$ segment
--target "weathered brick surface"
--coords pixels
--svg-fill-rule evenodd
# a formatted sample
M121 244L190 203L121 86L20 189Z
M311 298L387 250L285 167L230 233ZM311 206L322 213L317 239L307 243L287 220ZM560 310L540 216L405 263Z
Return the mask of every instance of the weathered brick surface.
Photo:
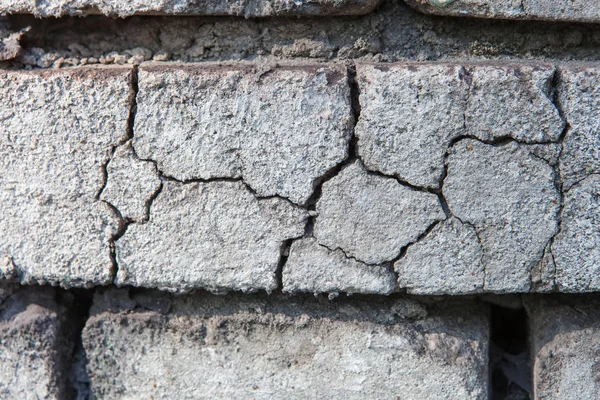
M441 307L425 306L410 300L378 301L371 303L358 300L322 303L313 298L235 296L226 298L201 295L185 298L177 297L161 312L137 309L134 301L124 301L120 311L115 305L116 295L110 294L109 300L98 299L83 333L92 391L99 399L172 397L175 392L179 398L254 398L258 399L319 398L487 399L488 320L485 308L467 303Z
M600 359L600 319L598 299L585 296L572 297L562 296L557 298L544 297L531 299L526 302L531 320L530 326L532 343L534 398L553 400L597 399L600 395L600 371L598 363Z
M69 371L64 361L69 354L68 341L72 339L64 325L65 309L54 301L55 291L49 288L20 288L16 285L2 284L0 288L0 399L46 400L61 400L67 397L65 385Z
M560 195L554 181L554 171L548 163L532 154L526 146L512 142L499 146L488 145L472 139L465 139L454 145L448 159L448 175L444 183L443 190L450 212L462 221L473 226L483 250L483 265L485 272L484 289L497 292L526 292L532 289L533 272L542 260L547 247L559 228ZM461 261L457 259L450 263Z
M410 294L426 294L437 295L462 293L460 294L474 293L483 291L485 280L484 248L478 237L476 228L472 224L463 222L455 216L438 224L434 228L425 238L409 247L404 257L397 261L394 266L397 273L400 288L405 288Z
M110 283L113 268L110 246L119 229L119 216L106 204L97 198L105 179L103 168L110 158L111 149L127 138L127 121L133 93L131 85L131 69L123 67L85 68L67 71L0 71L0 190L0 257L4 259L3 275L26 282L46 282L67 286L87 286Z
M313 192L317 180L346 157L353 121L350 106L350 91L344 67L332 65L294 65L270 68L259 64L199 64L179 67L152 66L141 68L139 81L138 112L136 117L134 147L140 157L155 160L162 172L179 180L221 178L241 178L261 196L279 195L299 204L306 202Z
M314 238L296 240L292 244L289 256L283 268L282 278L284 291L292 293L297 292L330 293L334 294L339 292L356 293L388 294L396 289L396 277L388 266L382 265L368 265L348 256L340 249L333 251L322 245Z
M368 168L395 176L413 185L438 188L444 173L444 157L452 141L463 136L471 136L486 142L508 137L526 143L546 143L559 140L565 125L551 99L551 81L554 75L555 67L545 64L492 64L400 63L396 64L358 64L357 73L360 90L361 115L356 128L359 154Z
M399 256L402 248L413 242L434 223L445 218L440 202L434 194L418 191L400 184L396 179L370 174L366 171L360 162L355 162L340 171L338 175L323 184L322 193L316 205L317 216L314 228L314 235L319 243L332 250L340 249L347 255L367 264L377 264L391 261Z
M455 0L404 0L410 5L423 12L441 15L509 19L523 19L588 22L600 22L600 6L593 1L581 0Z
M70 15L83 16L92 14L101 14L109 16L127 17L133 15L154 15L158 14L177 15L207 15L222 16L226 15L252 17L289 16L307 16L356 15L365 14L373 10L380 2L376 0L345 0L341 1L325 0L319 0L312 2L277 1L273 0L247 0L236 2L231 2L223 0L139 0L133 1L107 0L52 0L40 2L31 2L24 0L0 0L0 15L7 14L33 14L38 17L58 17Z
M302 236L304 232L307 212L281 198L258 199L242 182L220 181L184 184L170 181L165 181L161 192L151 206L149 223L130 225L125 234L116 243L117 260L119 267L116 284L158 288L176 291L185 291L197 288L216 290L226 290L230 289L252 291L260 289L273 290L277 288L276 272L285 241Z

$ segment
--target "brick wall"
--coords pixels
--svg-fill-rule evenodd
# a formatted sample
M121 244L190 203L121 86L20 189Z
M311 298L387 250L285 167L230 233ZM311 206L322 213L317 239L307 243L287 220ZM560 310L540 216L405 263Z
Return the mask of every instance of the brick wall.
M35 3L0 0L0 269L0 399L262 398L495 399L593 399L600 396L596 321L600 263L600 40L596 32L599 8L588 2L434 1L411 0L318 2L54 1Z

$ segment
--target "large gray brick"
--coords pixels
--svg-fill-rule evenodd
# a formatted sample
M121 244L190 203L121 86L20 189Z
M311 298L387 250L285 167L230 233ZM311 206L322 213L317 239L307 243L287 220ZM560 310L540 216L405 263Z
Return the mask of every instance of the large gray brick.
M596 399L600 397L600 312L600 302L597 297L583 296L567 297L563 295L558 297L537 297L526 302L531 321L530 326L534 367L533 373L534 393L533 398L548 400L569 400Z
M596 2L585 0L404 0L410 5L423 12L439 15L507 19L522 19L589 22L600 22L600 6Z
M311 297L267 297L245 296L219 297L199 295L173 298L169 313L164 314L139 308L134 312L134 302L126 301L126 309L119 311L113 304L103 310L100 299L83 332L92 392L102 399L149 398L213 399L226 398L280 399L331 398L362 399L487 399L488 320L485 308L467 303L427 307L406 299L366 302L355 299L337 302L323 302Z
M361 114L356 129L358 139L358 151L367 168L395 176L416 186L438 188L444 173L444 157L452 141L462 136L474 137L486 141L509 137L524 143L540 143L557 142L564 128L564 123L551 99L551 83L556 68L547 64L534 65L521 63L492 64L401 63L397 64L360 64L357 68L357 77L360 87Z
M69 334L64 323L65 309L54 301L55 291L50 288L20 288L15 285L0 285L0 398L5 399L40 400L58 400L66 398L66 384L69 371L64 362L66 357L70 356L68 341L73 339Z
M142 224L132 224L116 243L117 260L119 267L116 280L118 284L158 288L175 291L186 291L196 288L203 288L211 290L238 290L251 291L260 289L273 290L277 288L276 272L285 240L303 236L307 212L285 200L279 198L259 199L240 181L217 181L182 184L177 182L166 181L161 192L151 205L149 222Z
M103 167L109 160L111 149L127 137L127 123L132 97L131 68L79 68L61 71L0 72L0 191L0 257L10 261L13 276L19 277L23 282L46 282L67 286L84 286L109 283L113 272L110 243L118 232L119 218L109 206L96 198L104 183Z
M140 158L155 160L162 172L179 180L221 178L241 178L261 196L279 195L297 203L305 203L312 194L317 180L346 157L353 124L350 102L350 91L344 66L330 65L294 65L269 68L263 64L241 64L230 65L208 64L169 66L154 65L141 68L139 78L138 111L136 117L134 147Z
M52 0L35 2L24 0L0 0L0 15L9 14L33 14L39 17L58 17L72 15L81 16L95 14L124 17L135 15L154 15L158 14L179 15L213 15L217 16L230 15L252 17L322 15L355 15L366 14L372 10L379 4L379 0L319 0L311 2L280 1L274 0L246 0L235 2L223 0L137 0L133 1L111 0Z

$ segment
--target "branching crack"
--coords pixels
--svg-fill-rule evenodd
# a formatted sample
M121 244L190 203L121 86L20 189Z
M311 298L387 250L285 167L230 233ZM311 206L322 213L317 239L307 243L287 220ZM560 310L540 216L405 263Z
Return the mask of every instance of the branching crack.
M118 273L118 266L115 243L124 235L127 230L128 226L134 222L130 219L124 217L120 211L111 203L101 198L102 194L106 188L108 181L108 165L112 160L117 149L133 139L135 119L137 108L138 80L138 69L136 65L132 67L130 86L131 86L130 106L126 129L126 137L118 143L111 147L110 154L106 163L102 166L103 176L103 184L96 196L96 200L101 201L107 205L114 213L118 219L118 225L117 230L113 236L109 239L109 248L112 267L111 272L111 282L114 282ZM154 199L150 199L147 204L149 204Z

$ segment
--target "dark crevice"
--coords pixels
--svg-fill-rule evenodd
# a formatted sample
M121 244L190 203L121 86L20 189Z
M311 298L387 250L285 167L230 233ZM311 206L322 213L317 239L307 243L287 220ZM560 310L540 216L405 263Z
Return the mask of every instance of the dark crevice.
M57 290L57 302L65 307L66 311L65 315L65 319L62 324L62 331L61 338L64 342L63 352L64 362L61 375L64 387L60 400L92 400L90 379L86 369L87 360L83 344L82 333L88 318L95 291L94 289L71 289L69 290Z
M491 310L490 353L489 358L490 362L491 400L532 400L532 379L528 333L529 324L527 312L524 307L506 308L492 303Z
M427 229L422 233L413 241L409 243L400 249L398 256L394 259L390 261L390 264L393 265L399 260L403 258L406 254L406 253L411 246L421 241L426 237L427 237L432 230L442 221L438 220L437 220L427 227Z
M281 244L279 261L276 269L275 274L277 284L277 288L279 291L283 290L283 269L289 257L290 251L292 244L296 239L288 239Z
M553 244L556 237L562 230L562 214L564 209L565 197L564 186L560 176L560 160L564 148L563 144L564 140L570 129L570 125L566 117L560 102L559 89L561 81L561 77L559 68L555 67L554 73L550 82L550 87L549 91L551 96L551 100L560 117L565 121L565 125L557 143L560 145L559 152L556 164L552 166L553 170L554 183L559 197L559 205L556 216L557 226L555 233L550 239L542 256L542 262L546 254L546 249L549 251L554 267L552 287L553 291L557 291L556 274L556 261L552 249Z
M353 124L350 128L347 152L345 159L329 170L314 182L314 189L312 194L307 201L305 205L310 213L305 230L305 237L312 237L315 221L317 215L316 210L316 205L322 194L322 189L324 184L334 177L338 175L343 168L351 164L358 159L357 150L358 144L358 140L355 134L356 126L360 118L361 108L359 96L360 90L356 77L356 68L354 64L350 64L347 68L347 81L350 88L350 100L351 110L353 117Z
M344 257L348 259L362 264L366 266L379 267L383 266L384 265L389 264L389 260L388 262L383 262L378 264L368 263L348 254L347 254L345 250L339 247L337 247L333 249L324 244L318 243L318 245L326 249L331 252L333 252L340 251L344 256Z
M302 207L302 205L295 203L287 197L280 195L260 195L259 193L240 177L223 177L201 178L194 178L183 180L168 175L157 169L158 173L162 181L173 182L185 185L189 184L200 183L225 182L237 182L242 183L245 188L258 200L277 199L283 200L296 207ZM152 161L156 166L156 162L150 159L142 159L142 161ZM154 196L157 197L158 193ZM162 191L162 184L161 189Z

